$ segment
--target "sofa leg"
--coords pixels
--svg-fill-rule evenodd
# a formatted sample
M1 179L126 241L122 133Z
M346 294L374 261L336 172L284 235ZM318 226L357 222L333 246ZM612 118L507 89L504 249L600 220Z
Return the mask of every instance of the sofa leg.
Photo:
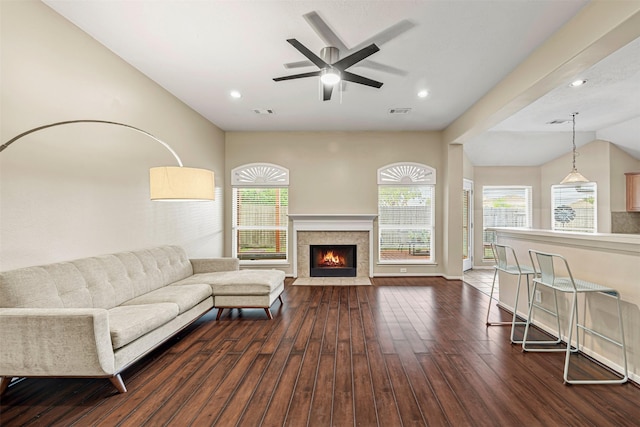
M12 377L0 377L0 395L1 395L5 392L12 380Z
M118 374L110 378L111 383L115 386L119 393L126 393L127 391L124 383L122 379L120 374Z
M269 308L264 308L265 311L270 321L271 319L272 321L273 317L272 314Z
M221 316L224 309L225 308L218 308L218 312L216 317L216 321L220 319Z
M281 295L279 295L278 298L280 301L281 305L283 305L283 301Z

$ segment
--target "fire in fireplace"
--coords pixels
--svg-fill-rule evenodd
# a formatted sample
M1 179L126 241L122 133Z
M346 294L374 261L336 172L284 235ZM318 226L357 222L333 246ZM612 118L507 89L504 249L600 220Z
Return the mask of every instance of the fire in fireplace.
M310 277L356 277L356 245L310 245Z

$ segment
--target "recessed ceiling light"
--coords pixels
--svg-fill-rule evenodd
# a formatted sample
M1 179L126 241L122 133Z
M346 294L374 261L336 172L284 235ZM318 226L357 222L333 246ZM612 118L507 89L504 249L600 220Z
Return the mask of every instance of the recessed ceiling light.
M426 90L422 90L417 93L418 98L419 97L422 98L426 98L428 96L429 92Z
M242 97L242 95L239 91L235 90L233 90L230 92L230 96L233 98L238 99Z
M583 85L588 81L586 80L575 80L569 85L572 87L578 87Z

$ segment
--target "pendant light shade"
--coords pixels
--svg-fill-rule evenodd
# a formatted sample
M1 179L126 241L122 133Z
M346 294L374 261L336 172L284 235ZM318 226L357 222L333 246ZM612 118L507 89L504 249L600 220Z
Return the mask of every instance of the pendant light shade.
M578 113L577 112L572 114L572 123L573 127L572 132L572 169L570 173L559 183L563 184L586 183L590 181L581 174L578 171L576 167L576 155L577 157L575 138L575 118Z
M590 181L589 180L576 170L574 169L561 181L561 184L586 183Z

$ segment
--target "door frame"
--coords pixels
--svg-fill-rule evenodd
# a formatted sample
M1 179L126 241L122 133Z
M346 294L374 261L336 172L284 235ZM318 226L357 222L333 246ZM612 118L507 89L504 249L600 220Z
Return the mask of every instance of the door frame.
M473 218L474 210L473 206L474 192L473 187L474 185L472 180L467 179L463 179L463 197L465 192L469 192L469 202L467 208L467 222L466 226L467 232L467 252L469 256L465 259L463 259L463 272L473 268L473 250L474 246L473 242L474 238L473 224L474 224ZM464 219L464 212L463 217ZM464 247L463 252L464 254Z

